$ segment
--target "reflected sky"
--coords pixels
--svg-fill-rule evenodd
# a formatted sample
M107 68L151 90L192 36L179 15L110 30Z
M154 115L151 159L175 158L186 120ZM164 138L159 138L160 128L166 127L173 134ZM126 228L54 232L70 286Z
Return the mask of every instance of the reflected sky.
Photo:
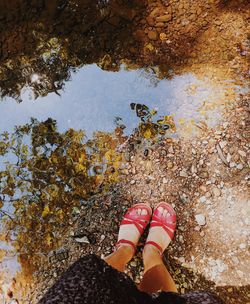
M100 69L96 64L83 66L78 72L72 75L71 81L67 82L64 89L61 93L61 97L54 93L48 95L34 100L29 89L23 89L22 97L25 100L19 104L11 98L7 98L0 102L0 109L2 116L0 123L0 132L7 131L11 131L15 125L19 125L27 123L31 116L43 121L49 117L57 120L59 130L64 131L69 128L80 129L86 130L87 135L90 137L93 131L98 130L111 131L114 127L114 118L117 116L122 117L127 128L128 133L138 124L138 119L130 109L130 103L133 102L145 104L151 108L157 109L160 115L174 115L177 125L179 119L194 119L197 121L204 119L198 110L207 99L211 100L211 94L216 95L218 100L225 90L224 87L209 87L200 80L198 80L191 74L186 74L182 76L177 76L170 80L164 79L157 82L154 81L156 76L142 70L138 70L128 71L123 68L118 72L110 72ZM208 116L208 124L213 124L219 119L219 112L215 111L210 122ZM191 85L196 86L191 93L189 89Z

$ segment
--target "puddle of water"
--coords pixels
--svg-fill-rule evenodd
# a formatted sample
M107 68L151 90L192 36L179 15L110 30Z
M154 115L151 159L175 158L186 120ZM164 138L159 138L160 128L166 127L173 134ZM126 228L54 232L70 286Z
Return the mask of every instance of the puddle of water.
M89 137L96 130L110 131L114 130L114 117L121 117L129 134L138 124L138 119L130 110L129 104L132 102L145 104L151 109L156 109L160 115L173 115L178 129L180 133L191 123L202 121L206 121L208 126L214 126L221 120L221 110L226 98L229 89L232 90L237 87L229 83L214 84L208 80L199 80L191 74L186 74L182 76L177 76L170 80L165 79L155 82L156 75L141 70L129 71L122 69L118 72L105 72L95 65L87 65L80 69L77 74L72 74L72 80L66 84L64 91L59 95L52 93L42 98L33 99L32 91L27 88L22 90L23 103L17 104L12 98L7 98L0 103L0 110L4 118L0 122L0 132L13 130L14 126L27 123L32 116L40 120L45 120L49 117L56 119L59 131L66 131L69 127L77 130L84 129ZM32 74L33 79L38 78L40 74Z
M13 282L12 279L16 273L21 277L24 270L31 276L30 268L18 256L23 251L33 256L33 263L37 264L39 259L51 249L52 239L56 240L53 246L59 247L61 233L57 231L51 233L52 227L50 221L53 216L70 218L69 214L78 206L76 201L69 205L68 214L61 215L64 211L59 201L67 202L72 200L58 195L58 191L67 197L67 190L73 185L66 179L65 171L62 176L57 172L53 174L59 167L63 168L67 159L82 160L73 168L78 175L82 173L85 156L83 148L79 143L80 132L67 133L70 128L74 130L85 130L87 137L92 138L94 131L112 132L115 128L115 119L126 126L125 134L129 135L137 127L140 120L131 109L131 103L148 105L149 110L157 110L154 121L161 119L167 115L172 115L177 130L175 136L195 136L200 129L196 127L200 123L208 127L213 127L221 121L223 110L239 93L243 89L229 81L216 82L212 79L207 78L199 79L190 73L174 77L170 80L166 79L159 80L153 72L142 70L127 71L124 67L118 72L109 72L101 70L96 64L83 66L77 73L72 75L71 81L67 82L64 89L60 94L51 93L44 97L40 97L35 100L32 92L28 87L22 90L23 103L19 103L8 97L1 101L0 110L3 118L0 122L0 133L7 131L12 133L16 125L26 125L32 116L40 121L45 121L50 117L57 122L57 130L53 123L43 124L36 123L31 129L36 131L35 136L37 140L38 154L23 152L22 157L29 155L29 165L24 164L20 171L26 168L29 173L25 178L31 177L32 195L42 187L45 195L42 200L47 199L47 203L38 208L24 196L31 191L27 184L21 185L20 179L16 177L14 166L9 168L11 178L16 178L15 195L12 199L18 201L18 197L22 197L26 205L28 215L40 217L47 232L37 236L34 241L35 245L45 241L43 249L29 245L30 237L19 232L12 240L21 236L23 244L28 243L26 250L18 247L3 247L1 251L6 253L2 260L2 278L4 293ZM120 140L112 139L112 135L98 135L94 143L97 151L92 158L92 163L98 164L91 168L91 175L96 177L94 184L101 183L97 173L101 164L103 157L106 158L106 169L115 170L109 173L108 182L116 180L116 171L122 159L116 153L114 149ZM54 162L53 143L45 135L59 131L54 135L62 141L66 137L71 143L71 149L54 142L66 151L67 158L59 153ZM9 153L0 158L0 168L4 171L6 159L12 164L16 162L15 153ZM46 154L47 162L38 164L40 156L44 157L44 146L38 141L42 138L47 142L46 146L50 152L50 157ZM34 227L32 220L21 212L20 219L24 219L25 223L19 225L19 229L27 224L40 231L41 227ZM14 210L6 201L2 210L11 214ZM32 141L24 136L21 143L27 146L28 150ZM42 76L38 74L29 75L34 82L39 82ZM48 170L43 177L37 173L44 164L43 170ZM65 181L65 188L60 189L60 182ZM40 187L33 183L35 179L39 179ZM8 189L4 196L12 198ZM1 241L0 246L7 246L8 242ZM81 155L76 154L73 150L83 151ZM109 149L102 148L109 143ZM54 215L50 218L46 216L50 213ZM22 179L26 176L23 171ZM47 131L42 131L44 127ZM52 206L52 201L56 201Z

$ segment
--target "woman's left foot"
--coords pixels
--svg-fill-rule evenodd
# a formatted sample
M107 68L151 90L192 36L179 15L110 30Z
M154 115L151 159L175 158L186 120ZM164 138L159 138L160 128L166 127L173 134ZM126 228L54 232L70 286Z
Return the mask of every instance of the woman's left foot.
M145 203L140 203L134 205L128 209L120 225L118 237L118 241L116 245L117 249L122 246L131 246L135 254L137 244L141 235L142 235L146 227L150 221L152 214L152 210L149 204Z

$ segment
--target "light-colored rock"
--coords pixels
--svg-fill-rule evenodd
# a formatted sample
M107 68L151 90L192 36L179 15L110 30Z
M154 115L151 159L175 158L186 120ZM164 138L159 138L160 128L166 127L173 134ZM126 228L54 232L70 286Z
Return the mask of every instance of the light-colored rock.
M220 146L217 144L216 147L218 154L222 162L226 165L228 165L227 161L222 151Z
M196 214L195 216L196 222L197 222L199 226L203 226L206 225L206 218L204 214Z
M201 196L199 200L201 204L202 203L205 203L206 201L206 197L205 196Z
M187 178L188 176L187 172L185 170L181 170L180 172L180 176L183 177Z
M220 141L219 144L220 148L223 149L224 149L224 148L227 144L227 142L225 141Z
M83 243L90 244L89 240L88 240L87 236L84 236L80 238L76 237L78 238L74 238L75 241L79 243Z
M168 180L165 176L162 181L164 183L162 184L167 184L168 182Z
M243 168L243 166L240 162L240 164L237 164L236 168L240 170L244 169Z
M243 157L246 157L247 156L246 152L242 150L238 150L238 154Z
M228 152L226 159L229 164L232 158L231 154L229 153Z
M168 148L168 152L172 154L174 154L174 150L172 145Z
M199 187L201 191L206 192L207 190L207 188L203 185L202 185Z
M219 197L221 194L221 190L219 188L215 187L212 189L212 192L215 197Z

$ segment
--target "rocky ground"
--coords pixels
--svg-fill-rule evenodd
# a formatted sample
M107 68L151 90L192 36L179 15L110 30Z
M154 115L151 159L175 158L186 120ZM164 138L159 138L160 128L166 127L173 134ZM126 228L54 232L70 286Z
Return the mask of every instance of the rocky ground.
M150 146L144 142L138 144L135 138L131 138L125 150L127 161L122 165L120 172L122 177L120 183L104 195L97 195L89 201L83 202L81 208L77 210L70 229L65 235L62 248L52 253L45 262L47 266L38 276L35 293L30 296L34 299L41 297L45 291L60 275L64 269L82 255L88 253L95 253L103 257L111 252L116 241L119 223L126 209L134 203L142 201L147 201L153 206L161 200L169 201L177 211L178 225L174 240L165 254L165 260L178 286L179 292L184 293L190 290L212 290L221 296L228 303L250 303L248 278L249 268L249 215L250 211L249 198L249 127L249 97L242 96L232 107L230 114L226 114L223 123L214 130L203 130L197 139L168 138ZM141 255L144 237L139 246L138 252L133 260L129 264L127 272L138 283L143 273Z
M119 223L126 209L134 203L147 200L153 207L160 199L170 202L177 212L178 224L175 237L165 255L166 262L177 283L179 292L204 289L216 292L228 303L250 303L249 275L250 271L249 258L250 207L249 202L250 156L249 135L249 96L245 93L224 108L224 119L214 130L202 124L196 126L199 135L194 138L187 137L167 138L152 145L145 141L138 143L133 136L124 148L126 160L120 167L120 182L105 194L97 195L90 200L83 203L80 209L76 210L71 227L66 231L61 250L52 252L48 258L44 258L44 266L30 286L33 291L22 298L24 303L35 303L71 263L84 254L93 253L104 256L110 253L116 241ZM218 80L229 80L233 78L236 84L246 80L249 75L249 3L245 1L180 1L148 1L144 13L133 20L133 36L139 44L137 48L129 48L130 55L126 64L159 65L158 77L169 76L170 67L174 66L176 72L194 72L198 76L211 75ZM141 260L142 240L137 254L128 267L128 273L137 283L140 279L143 272ZM21 287L17 279L16 290Z

